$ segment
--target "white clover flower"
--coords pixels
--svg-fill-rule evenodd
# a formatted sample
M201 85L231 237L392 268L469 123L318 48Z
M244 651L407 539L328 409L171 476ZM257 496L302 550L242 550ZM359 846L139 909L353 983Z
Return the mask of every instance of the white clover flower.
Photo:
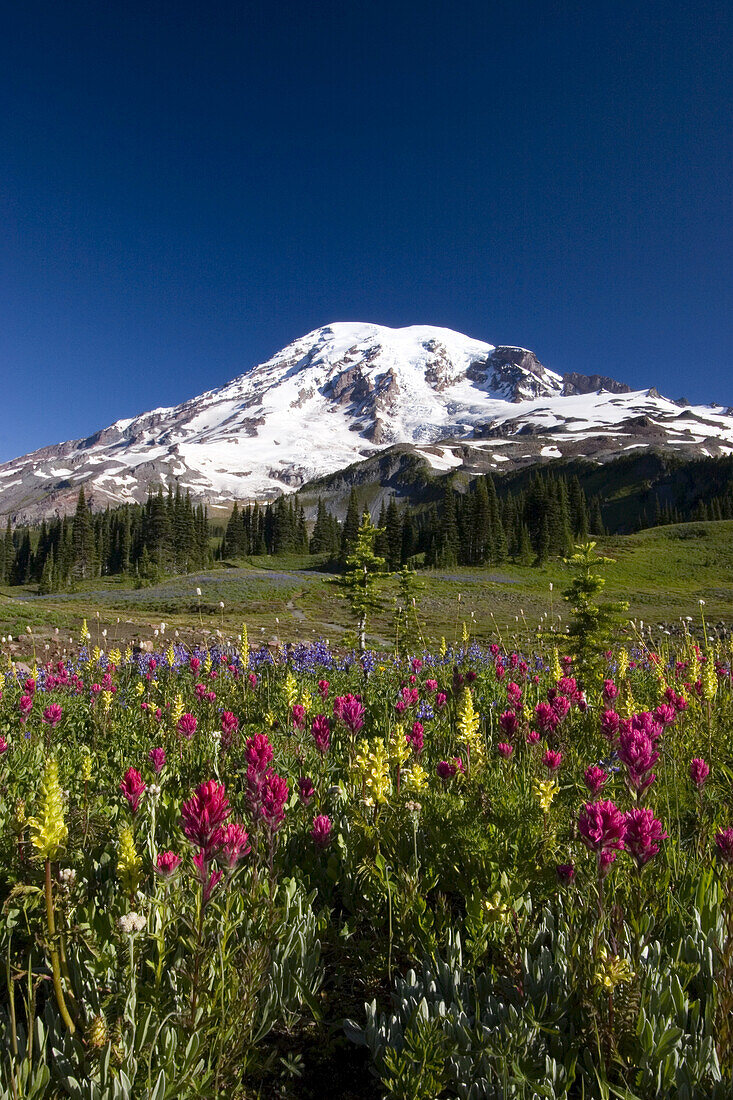
M133 935L141 931L145 928L147 923L146 919L142 914L131 912L122 916L118 920L118 926L121 932L126 935Z
M70 889L75 883L77 875L76 870L72 868L63 868L59 870L59 881L65 888Z

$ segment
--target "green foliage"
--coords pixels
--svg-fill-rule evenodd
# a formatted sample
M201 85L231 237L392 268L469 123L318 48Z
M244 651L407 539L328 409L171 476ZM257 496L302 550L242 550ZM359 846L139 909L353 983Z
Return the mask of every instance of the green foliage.
M624 613L629 609L626 601L610 602L597 599L605 585L605 579L597 570L611 560L595 553L596 542L589 542L576 548L576 553L566 560L573 572L573 577L562 597L570 604L572 613L567 633L568 649L573 658L576 674L583 685L589 687L600 679L605 665L604 653L613 647L619 626L625 622Z

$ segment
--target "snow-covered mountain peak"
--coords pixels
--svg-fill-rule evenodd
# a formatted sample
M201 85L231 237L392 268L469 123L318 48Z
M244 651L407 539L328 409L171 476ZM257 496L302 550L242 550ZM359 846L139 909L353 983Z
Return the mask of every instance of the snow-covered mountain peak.
M411 444L439 471L470 463L469 450L491 468L566 455L605 456L641 446L694 447L701 453L727 453L733 443L733 417L710 407L682 407L650 390L631 393L626 385L599 374L558 374L545 368L531 350L513 345L491 345L446 328L422 325L394 328L363 322L335 322L308 333L227 384L181 404L121 420L87 438L48 447L0 466L0 513L29 520L72 509L80 485L85 485L95 507L145 498L149 486L177 486L210 503L270 497L349 466L393 444Z

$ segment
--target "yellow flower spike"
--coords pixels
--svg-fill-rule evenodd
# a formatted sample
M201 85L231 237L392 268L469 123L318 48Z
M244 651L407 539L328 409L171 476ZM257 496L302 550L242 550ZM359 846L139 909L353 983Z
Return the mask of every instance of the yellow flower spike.
M264 720L265 724L270 728L274 728L276 722L276 718L273 712L270 710L265 713Z
M59 780L56 758L50 758L47 763L40 789L37 816L28 820L31 843L36 850L36 858L44 860L55 860L61 852L68 835L68 829L64 821L63 796Z
M556 647L554 647L552 653L552 660L551 669L553 677L557 682L563 675L563 671L560 662L558 652Z
M181 695L177 693L172 702L170 713L171 722L174 727L176 727L184 711L184 703Z
M628 653L624 647L619 652L617 662L617 677L620 681L624 679L628 670L629 662L629 658Z
M119 852L117 863L117 873L124 890L131 898L135 893L140 883L142 866L142 860L136 852L132 830L126 826L120 833Z
M511 908L503 903L501 894L497 891L482 902L482 907L487 922L497 924L504 926L508 924L511 916Z
M457 718L457 728L462 741L469 750L472 770L481 771L486 765L486 753L484 739L480 731L480 716L474 709L471 693L468 688L464 686L459 700Z
M246 671L249 667L249 649L248 632L246 624L244 622L242 626L240 644L240 660L242 671Z
M702 692L703 698L711 702L715 697L718 685L714 659L713 654L708 652L706 661L702 668L701 681L702 679Z
M418 793L426 789L429 781L429 774L419 763L415 762L403 775L402 782L403 787L408 791Z
M87 620L83 619L79 637L79 641L81 645L85 645L87 641L92 637L88 629Z
M170 669L172 669L175 661L175 651L173 645L170 643L166 651L166 660Z
M462 639L465 644L469 641L469 633L466 622L464 620L462 631Z
M203 673L207 674L211 671L212 665L211 654L209 650L207 649L206 655L202 664L202 669Z
M126 664L131 661L133 654L132 648L128 645L125 650L124 659Z
M312 708L313 703L311 693L306 687L301 694L300 703L303 707L307 715Z
M447 646L445 637L441 637L440 648L440 653L441 657L445 657L447 653Z
M135 693L139 696L144 694L145 690L145 686L142 681L138 681L135 686Z
M289 668L283 686L283 694L285 702L289 711L297 700L297 682L291 670Z
M396 723L391 733L388 749L391 764L399 769L406 762L410 755L411 749L410 745L406 740L404 724Z
M101 693L102 709L104 713L108 713L111 707L112 703L114 697L113 692L105 690Z
M109 652L108 657L109 663L118 667L121 662L121 654L119 648L114 648Z
M538 800L543 814L547 814L551 807L553 801L559 790L559 785L555 780L547 779L548 780L535 781L533 787L534 793Z
M635 976L628 959L611 954L603 946L599 952L599 963L594 974L595 984L612 993L617 985L630 983Z
M373 748L367 740L361 740L357 749L354 772L362 779L369 801L377 804L386 802L388 794L391 793L390 768L390 763L388 751L383 741L379 740L375 742Z
M92 772L93 764L91 755L86 751L82 758L81 767L81 774L83 782L88 782L92 776Z

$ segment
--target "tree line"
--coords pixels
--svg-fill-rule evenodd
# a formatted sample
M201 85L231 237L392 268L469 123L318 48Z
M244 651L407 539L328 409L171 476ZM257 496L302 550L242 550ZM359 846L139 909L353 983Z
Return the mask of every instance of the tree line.
M0 583L15 585L37 583L41 592L54 592L103 575L130 574L145 582L173 573L186 573L205 568L211 563L209 518L206 507L192 504L189 495L176 490L151 492L144 504L128 504L95 513L91 513L84 491L80 489L74 514L42 522L41 527L20 526L12 529L9 519L0 542Z

